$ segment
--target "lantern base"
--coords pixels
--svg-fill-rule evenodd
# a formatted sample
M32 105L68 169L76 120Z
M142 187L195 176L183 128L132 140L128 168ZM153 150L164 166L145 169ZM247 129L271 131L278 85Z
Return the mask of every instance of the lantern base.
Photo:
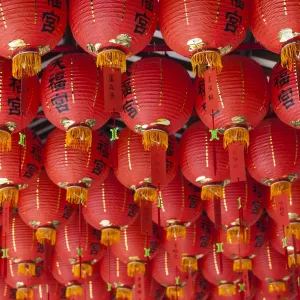
M168 299L172 299L173 300L178 299L178 297L182 297L184 296L184 292L182 287L178 286L168 286L166 290L166 294L168 298Z
M16 299L19 300L33 300L33 298L34 294L32 289L31 288L23 287L22 288L18 288L16 292Z
M289 198L291 195L291 191L292 183L288 181L279 181L274 183L273 183L270 188L271 196L270 194L271 199L282 194L286 194Z
M157 190L156 188L152 187L139 187L135 192L134 196L134 200L135 202L146 201L150 201L153 203L151 204L156 204L158 195Z
M66 198L67 202L71 203L72 204L80 204L85 205L88 198L88 189L84 187L78 186L68 186L67 189L67 193Z
M300 239L300 222L292 222L287 226L285 228L285 235L288 236L295 235L296 239Z
M56 242L56 231L54 228L48 227L41 227L36 231L36 235L35 235L38 242L38 243L43 244L45 243L45 240L49 240L50 241L52 246L54 246Z
M133 296L132 294L132 290L130 288L122 287L118 287L116 291L116 300L132 300Z
M15 186L5 186L0 188L0 204L3 208L4 202L8 201L9 206L16 207L17 207L18 202L19 198L19 191L17 187Z
M144 274L146 269L145 268L145 264L143 262L139 261L131 261L127 263L127 275L130 277L134 277L138 274Z
M172 238L176 239L178 238L185 239L186 237L186 227L182 225L178 224L172 224L174 225L170 225L166 228L167 232L167 240L170 240Z
M32 51L28 51L26 52L22 52L14 56L12 60L12 73L13 77L17 79L21 79L24 77L29 77L34 76L41 71L42 62L41 61L41 56L36 52Z
M123 52L119 50L115 49L111 49L100 52L97 56L97 67L116 67L121 69L121 73L127 72L126 71L126 54Z
M223 197L224 190L222 185L219 185L215 184L217 185L206 185L202 187L201 194L201 199L204 200L216 200Z
M75 284L73 285L71 285L66 288L66 297L69 298L73 296L75 297L78 296L82 296L83 294L82 286L77 284L77 285Z
M233 267L233 271L236 272L240 273L244 271L252 271L252 260L248 258L244 258L242 259L238 259L234 260Z
M300 42L298 41L295 41L288 43L284 46L283 47L281 51L281 64L284 68L285 67L291 71L293 71L293 65L295 58L296 60L300 53Z
M249 242L250 236L250 230L249 228L245 228L242 230L240 226L234 226L227 229L227 243L232 244L239 244L241 243L245 244Z
M222 68L222 63L221 56L219 52L219 51L210 50L204 51L206 50L199 52L198 52L193 55L191 59L192 69L192 70L194 74L200 76L198 77L202 77L206 69L206 65L217 70L217 72L220 72Z
M222 284L218 286L218 295L221 296L227 296L227 297L236 295L236 286L235 284L231 284L227 283L229 284Z
M296 255L296 260L295 262L295 257L294 252L293 254L289 254L288 259L288 264L290 268L296 266L300 266L300 255L298 252Z
M79 264L73 265L72 270L73 275L77 278L82 278L84 279L88 277L92 276L93 272L93 266L88 263L83 263ZM81 275L80 272L80 268L81 270Z
M184 256L186 257L182 257L181 262L181 271L184 272L194 272L198 271L198 262L196 258L191 256Z
M90 127L80 125L82 126L75 126L68 129L66 133L66 146L71 148L80 150L88 152L92 145L92 131Z
M277 282L273 282L269 283L268 287L269 293L281 292L285 292L286 290L286 285L284 281L279 281Z
M118 228L103 228L101 231L101 243L106 246L110 246L115 243L119 243L120 241L120 229Z
M11 133L7 130L3 128L1 128L0 131L0 152L7 152L11 151Z
M23 276L25 276L32 277L36 275L36 267L34 263L28 262L22 262L18 264L18 275Z
M167 150L168 146L168 135L165 131L158 129L152 129L145 131L143 134L143 140L142 142L146 151L149 151L151 147L159 147L165 149L163 150Z
M250 136L249 138L249 133L248 129L241 127L231 127L224 131L223 145L224 149L227 149L229 144L237 142L240 142L244 144L246 149L248 148L249 144Z

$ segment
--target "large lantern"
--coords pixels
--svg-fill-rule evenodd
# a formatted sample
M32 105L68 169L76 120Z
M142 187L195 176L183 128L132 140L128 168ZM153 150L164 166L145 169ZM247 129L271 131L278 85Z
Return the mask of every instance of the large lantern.
M37 3L37 0L32 0L24 2L24 0L11 1L1 3L2 25L0 31L1 38L0 51L0 56L12 59L13 71L13 76L18 79L23 77L32 76L41 71L41 56L49 52L56 46L63 36L66 28L67 18L67 9L65 0L59 1L45 1Z
M120 241L120 230L124 227L132 224L138 216L138 207L133 200L133 192L119 183L112 171L111 171L105 181L99 186L92 187L89 192L89 200L87 204L83 209L83 215L92 227L101 229L101 243L109 247L112 243Z
M199 4L196 0L188 0L183 3L178 0L165 0L160 3L160 28L165 41L172 50L186 57L191 57L193 72L202 75L206 66L212 67L220 70L222 66L221 55L224 55L235 49L243 40L247 32L250 4L250 0L238 1L227 0L219 2L212 1Z
M277 0L273 1L265 0L253 0L251 7L251 14L250 26L255 38L269 50L276 53L281 53L281 61L282 65L286 65L292 71L294 59L298 59L300 51L300 45L299 41L300 31L300 25L298 21L298 17L300 12L299 2L296 0L288 0L284 1Z
M41 92L43 110L48 120L58 128L66 131L66 145L87 151L91 147L92 141L92 130L96 130L103 126L108 120L111 114L104 112L103 87L102 80L103 72L96 67L94 58L86 54L77 53L75 54L68 54L58 58L49 64L43 73L41 84Z
M55 129L48 137L45 147L45 158L44 160L45 168L50 179L59 186L67 189L67 194L66 198L68 202L78 204L85 204L88 197L88 188L92 183L96 184L100 184L104 181L108 174L110 169L110 142L107 136L100 130L93 132L93 138L94 142L88 152L84 152L79 149L77 149L66 147L65 140L65 133L59 129Z

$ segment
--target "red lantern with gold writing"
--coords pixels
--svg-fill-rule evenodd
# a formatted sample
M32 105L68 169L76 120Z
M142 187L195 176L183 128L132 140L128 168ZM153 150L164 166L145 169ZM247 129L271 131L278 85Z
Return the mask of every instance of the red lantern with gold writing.
M1 37L0 52L0 56L8 58L12 58L13 70L13 76L18 79L23 77L32 76L41 71L41 56L49 52L56 46L63 36L66 28L67 18L67 9L65 0L59 1L46 1L38 2L35 0L23 1L25 0L18 0L14 1L6 1L1 4L2 21L0 32Z

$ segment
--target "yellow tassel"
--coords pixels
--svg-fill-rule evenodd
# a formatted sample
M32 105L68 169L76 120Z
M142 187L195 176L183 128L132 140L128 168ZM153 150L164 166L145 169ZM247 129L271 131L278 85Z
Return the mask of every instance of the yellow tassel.
M178 239L176 238L186 239L186 227L182 225L176 224L168 226L166 230L167 230L167 240L170 240L171 238Z
M8 186L0 188L0 205L3 206L4 202L7 201L8 201L9 205L15 208L16 208L18 203L19 197L19 191L17 187L13 186Z
M34 294L32 289L31 288L21 287L23 288L18 288L16 292L16 300L33 300L33 296Z
M40 227L36 232L36 238L39 244L44 244L45 240L49 240L50 241L52 246L55 245L56 241L56 231L54 228L48 227Z
M271 199L272 199L277 196L282 194L286 194L289 198L291 195L291 191L292 183L288 181L280 181L273 183L270 188L271 190L271 196L270 194Z
M249 133L248 129L241 127L234 127L227 129L224 134L223 145L224 149L227 149L228 145L236 142L240 142L243 143L246 149L249 147L249 139L250 141Z
M115 49L109 49L111 50L107 50L100 52L97 56L97 67L101 67L101 68L105 66L110 67L117 67L121 69L121 73L127 72L126 71L126 54L119 50Z
M158 194L156 189L152 187L141 187L136 190L134 196L134 200L135 202L146 201L150 201L153 203L151 204L156 204L157 200Z
M291 253L288 257L288 263L289 267L298 266L300 265L300 254L297 253L296 256L297 262L295 262L295 257L294 252L292 255Z
M74 204L80 204L85 205L88 198L88 189L83 187L77 186L69 186L71 187L67 187L67 192L66 199L69 203Z
M218 295L221 296L225 296L227 297L236 295L236 285L234 284L227 283L229 284L222 284L218 286Z
M173 300L178 299L178 297L182 297L184 296L184 292L182 287L178 286L168 286L166 292L166 296L167 294L168 299Z
M220 53L218 51L214 51L210 50L211 51L203 51L195 53L191 58L192 70L194 74L200 76L198 77L202 77L206 69L206 65L212 68L215 68L219 73L222 69L222 62Z
M241 259L234 260L233 267L233 271L236 272L240 273L240 272L248 270L248 271L252 271L252 260L250 259L243 259L245 258Z
M92 146L92 130L90 127L86 126L74 126L67 130L66 137L66 146L71 148L80 150L88 152L89 150Z
M284 46L281 51L281 64L284 68L285 67L291 71L293 71L293 64L295 59L296 59L300 52L300 44L297 42L293 42Z
M116 291L116 300L132 300L133 295L132 294L132 290L128 288L124 287L118 287Z
M269 284L268 288L270 293L281 292L285 292L286 290L286 285L284 281L277 281L279 282L275 282L269 283Z
M201 199L204 200L214 200L219 198L223 198L224 191L222 185L206 185L202 187L201 194Z
M11 151L11 133L8 131L4 129L0 129L0 152L7 152Z
M248 228L243 228L245 229L241 230L240 226L234 226L228 229L227 230L227 243L232 244L237 244L241 243L245 244L249 242L250 236L250 229Z
M23 263L19 263L18 266L18 275L32 277L36 275L36 267L34 263L29 263L25 262Z
M287 226L285 228L285 236L290 236L295 235L296 239L300 239L300 222L295 222L291 223Z
M159 147L165 149L163 150L167 150L168 146L168 134L164 131L157 129L152 129L145 131L143 134L143 141L144 149L147 151L149 151L151 147Z
M119 243L120 241L120 229L118 228L103 228L101 232L101 243L106 246L110 246L115 243Z
M79 285L71 285L66 288L66 297L69 298L73 296L75 297L78 296L82 296L83 294L82 287Z
M144 274L145 272L145 264L143 262L137 261L132 261L127 263L127 275L130 277L134 277L138 274Z
M35 75L41 71L41 56L36 52L22 52L13 57L12 62L12 73L13 77L17 79L21 79L25 77L30 77Z
M194 272L198 271L198 262L196 258L194 257L188 256L184 256L186 257L182 257L181 262L181 271L183 272L187 272L189 271Z
M80 274L80 264L73 265L72 270L73 275L78 278L84 278L91 277L93 274L93 269L92 265L91 265L87 263L82 263L81 266L81 277Z

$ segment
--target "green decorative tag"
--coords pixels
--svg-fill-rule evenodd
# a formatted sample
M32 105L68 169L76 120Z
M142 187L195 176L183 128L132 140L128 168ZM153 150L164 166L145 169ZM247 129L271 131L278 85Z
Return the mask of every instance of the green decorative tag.
M210 141L217 140L221 139L218 137L218 131L220 130L216 129L213 129L215 130L209 130L211 134L211 136Z
M144 257L150 257L150 250L152 249L148 248L144 248L145 252Z
M239 292L244 292L246 287L245 283L240 283L239 285L238 283L239 288Z
M237 199L238 203L238 209L241 209L242 208L241 201L241 197L240 197Z
M77 254L80 258L81 257L83 256L82 251L83 253L83 248L76 248L77 252Z
M286 248L287 246L287 239L285 236L282 240L282 248Z
M118 135L118 131L119 129L117 126L116 128L110 129L111 135L111 139L109 140L114 141L119 139Z
M180 278L178 277L175 278L176 284L176 285L180 285Z
M25 147L25 134L22 134L20 131L19 135L19 139L20 137L18 144L24 147Z
M220 253L224 252L223 247L223 243L216 243L217 250L215 251L218 253Z
M107 283L107 291L109 291L110 292L112 287L110 283Z
M159 195L158 200L158 208L162 208L162 199Z
M8 250L10 249L7 248L5 249L1 249L2 253L2 258L8 258L9 257L8 254Z

